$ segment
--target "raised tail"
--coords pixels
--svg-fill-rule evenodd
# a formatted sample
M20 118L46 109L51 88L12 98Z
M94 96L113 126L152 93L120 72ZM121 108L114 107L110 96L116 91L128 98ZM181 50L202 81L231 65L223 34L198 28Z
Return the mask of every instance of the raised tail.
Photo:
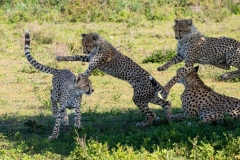
M53 74L55 73L57 69L48 67L43 65L38 62L31 56L30 51L30 35L28 31L26 31L25 34L25 48L24 46L25 55L27 59L32 66L38 70L46 73Z
M168 94L162 85L157 82L152 76L149 76L149 79L153 86L154 86L155 92L157 92L158 94L158 92L162 95L163 99L167 99Z

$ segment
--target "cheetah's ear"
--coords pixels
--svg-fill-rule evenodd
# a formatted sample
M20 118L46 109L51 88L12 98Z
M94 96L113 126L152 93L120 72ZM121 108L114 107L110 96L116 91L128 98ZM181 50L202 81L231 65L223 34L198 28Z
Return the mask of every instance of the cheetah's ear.
M189 19L188 22L189 26L192 26L192 19Z
M99 39L99 35L97 33L93 33L92 39L94 40L98 40Z
M80 72L76 78L75 83L77 83L82 80L83 76L82 72L81 74Z
M174 19L175 24L178 23L178 20L176 19Z
M88 34L82 33L84 34L81 34L82 37L84 37Z
M199 66L195 66L194 68L197 73L199 69Z

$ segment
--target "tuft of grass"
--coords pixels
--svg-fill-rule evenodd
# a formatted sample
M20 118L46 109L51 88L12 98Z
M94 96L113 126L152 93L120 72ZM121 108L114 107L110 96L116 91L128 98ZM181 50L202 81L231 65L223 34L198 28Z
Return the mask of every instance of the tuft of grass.
M29 74L34 73L40 72L39 71L35 69L32 65L28 64L24 64L26 65L23 65L21 69L19 71L23 73L31 73Z
M162 63L167 61L171 59L176 55L175 51L171 50L164 51L160 50L157 50L152 53L151 54L151 55L146 57L146 58L142 60L142 63L150 63L148 62L155 63Z
M29 120L25 122L24 121L24 126L28 127L29 131L33 133L36 133L38 130L45 131L45 129L44 125L40 124L37 124L36 120Z
M91 74L91 75L98 76L103 76L107 73L105 73L98 69L94 69Z

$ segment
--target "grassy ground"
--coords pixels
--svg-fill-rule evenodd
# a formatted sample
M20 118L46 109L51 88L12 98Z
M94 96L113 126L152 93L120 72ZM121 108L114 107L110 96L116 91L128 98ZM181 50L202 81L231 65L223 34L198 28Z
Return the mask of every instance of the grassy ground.
M84 72L87 67L87 63L77 62L56 62L55 55L62 55L81 54L80 33L97 32L108 40L120 51L131 58L152 74L162 85L167 83L183 63L178 64L163 72L157 72L158 63L141 63L144 59L156 50L175 50L176 42L172 28L174 21L146 21L130 26L126 23L67 23L58 24L54 23L22 22L11 24L1 24L0 29L0 87L0 156L4 159L129 159L196 159L200 157L210 159L240 159L240 122L229 119L212 124L204 124L196 120L167 123L164 119L164 112L160 106L149 105L161 118L161 121L143 129L136 128L135 124L145 118L131 100L133 92L131 86L125 82L107 75L96 72L91 78L95 92L90 97L84 96L81 109L82 115L83 130L77 132L73 127L69 130L62 127L58 140L48 141L47 137L51 134L55 119L51 117L50 90L52 76L37 71L28 64L23 51L24 30L29 30L32 38L31 49L32 55L41 63L52 67L69 69L74 73ZM240 21L240 16L234 15L218 23L212 22L201 23L197 21L195 25L202 33L208 36L226 36L240 40L240 26L235 23ZM240 98L240 82L220 82L217 77L225 71L206 65L200 65L200 74L204 82L216 91L233 97ZM173 113L181 112L180 96L184 86L177 84L173 88L169 96L173 106ZM42 125L43 129L32 130L23 124L29 120L35 120L37 124L32 126ZM73 111L69 111L71 125L74 117Z

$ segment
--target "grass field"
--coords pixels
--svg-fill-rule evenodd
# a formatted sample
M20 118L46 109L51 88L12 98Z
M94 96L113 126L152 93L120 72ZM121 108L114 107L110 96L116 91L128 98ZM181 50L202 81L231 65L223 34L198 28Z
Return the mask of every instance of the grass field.
M92 22L88 23L78 22L72 23L67 21L59 23L48 21L31 20L26 22L22 20L12 23L5 22L0 25L0 84L1 88L0 93L0 159L240 159L240 125L239 120L226 119L212 124L204 124L197 119L167 123L164 118L165 114L162 107L150 104L150 108L160 117L160 121L146 128L136 128L135 124L145 118L131 100L133 93L131 86L125 82L102 73L96 70L91 77L95 91L91 96L83 96L83 101L81 109L83 129L78 132L73 126L74 112L69 110L71 130L61 127L59 138L50 142L47 138L51 133L55 120L51 115L50 89L52 76L35 70L28 62L24 54L23 47L25 30L29 30L32 38L31 45L31 52L35 59L45 65L57 68L66 68L76 74L85 71L88 64L80 62L56 62L55 55L73 55L82 53L80 42L82 33L97 32L106 39L121 52L131 58L155 77L163 86L174 76L176 71L183 63L178 64L163 72L158 72L156 68L164 63L142 63L142 61L157 51L165 52L169 50L174 51L177 45L172 28L174 20L145 20L132 24L128 22ZM225 36L240 40L240 14L229 14L227 18L217 22L209 20L203 22L196 18L192 20L201 33L207 36ZM206 65L200 65L200 75L204 82L216 91L233 97L240 98L240 84L238 78L232 81L222 82L218 80L218 76L226 71ZM183 85L177 84L172 89L168 99L172 102L173 113L181 112L181 105L180 96L183 90ZM33 125L29 128L23 124L29 121Z

